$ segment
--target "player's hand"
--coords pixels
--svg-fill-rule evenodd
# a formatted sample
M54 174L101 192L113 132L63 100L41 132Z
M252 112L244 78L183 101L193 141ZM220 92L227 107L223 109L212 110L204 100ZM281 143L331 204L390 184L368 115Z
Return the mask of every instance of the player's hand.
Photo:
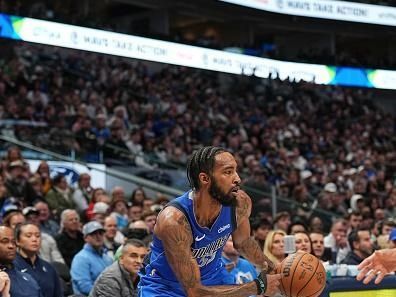
M383 279L386 274L392 272L392 267L388 264L391 262L387 259L385 250L375 251L372 255L362 261L357 267L360 271L356 278L359 281L363 280L363 284L367 284L375 278L375 284L379 284Z
M271 296L278 292L279 292L280 278L281 280L281 274L266 274L260 273L260 276L259 274L258 279L262 279L266 278L266 287L263 295L267 296Z

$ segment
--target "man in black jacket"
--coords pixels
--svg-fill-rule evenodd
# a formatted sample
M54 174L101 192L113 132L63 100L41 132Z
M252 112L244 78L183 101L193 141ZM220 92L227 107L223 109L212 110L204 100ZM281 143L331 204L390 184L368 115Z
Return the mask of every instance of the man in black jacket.
M352 250L348 253L346 257L341 263L351 265L356 265L360 264L363 260L372 254L373 250L373 245L371 241L370 231L366 229L358 229L356 230L352 230L349 235L348 238L349 243Z

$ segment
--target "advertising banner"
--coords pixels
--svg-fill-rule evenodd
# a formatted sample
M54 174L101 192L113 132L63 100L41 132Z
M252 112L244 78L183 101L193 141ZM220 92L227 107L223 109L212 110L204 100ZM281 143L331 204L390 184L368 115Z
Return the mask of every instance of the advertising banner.
M396 8L394 7L367 4L352 2L328 0L218 0L220 1L239 5L265 11L283 14L298 16L344 21L391 26L396 26Z
M387 89L396 89L396 71L375 70L359 68L337 67L315 64L288 62L199 47L152 39L88 28L28 18L24 18L0 14L0 37L8 38L30 42L63 47L144 60L235 74L253 76L264 78L277 78L296 82L305 81L317 84L380 88Z

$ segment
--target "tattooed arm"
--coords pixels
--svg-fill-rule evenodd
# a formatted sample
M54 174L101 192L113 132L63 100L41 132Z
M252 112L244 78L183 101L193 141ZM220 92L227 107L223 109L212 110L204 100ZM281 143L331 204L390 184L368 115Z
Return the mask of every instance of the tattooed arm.
M268 259L260 248L257 242L254 238L250 236L250 224L249 219L251 212L252 205L250 197L244 191L240 190L238 192L236 215L237 213L237 229L233 233L233 240L234 246L240 254L252 263L263 271L267 271L270 272L274 270L275 266L272 261Z
M255 282L251 282L241 285L217 286L205 286L201 284L199 267L196 261L192 256L191 247L193 240L192 234L189 223L183 213L172 207L167 207L159 214L154 232L162 241L167 259L178 280L184 289L188 297L205 296L214 296L218 297L223 296L243 297L251 295L257 294L257 286Z

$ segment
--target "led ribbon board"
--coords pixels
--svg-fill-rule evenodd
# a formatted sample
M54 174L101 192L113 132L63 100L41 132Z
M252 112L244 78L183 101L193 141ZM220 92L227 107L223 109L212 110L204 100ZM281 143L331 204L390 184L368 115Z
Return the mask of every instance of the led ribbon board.
M254 75L263 78L278 78L282 80L299 81L303 80L317 84L396 89L396 71L370 70L357 68L333 67L324 65L288 62L269 59L181 44L117 33L94 29L29 18L25 18L0 14L0 37L74 49L158 62L241 75Z
M396 26L396 8L393 7L367 4L342 1L328 0L218 0L220 1L270 12L299 16L317 18L373 24L389 26Z

